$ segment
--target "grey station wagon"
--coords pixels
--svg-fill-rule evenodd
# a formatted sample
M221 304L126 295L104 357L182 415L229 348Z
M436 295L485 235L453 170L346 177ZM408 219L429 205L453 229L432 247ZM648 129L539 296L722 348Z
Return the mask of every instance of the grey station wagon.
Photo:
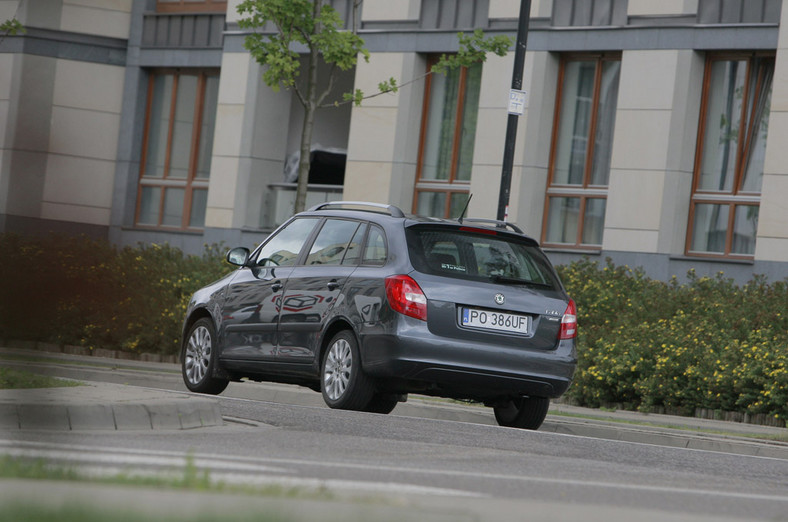
M298 214L278 228L254 251L241 247L230 250L226 260L239 268L220 280L196 292L189 303L184 324L181 359L184 382L191 391L220 394L229 382L244 379L300 384L321 392L328 407L388 414L411 393L474 401L493 407L499 425L537 430L546 416L550 398L560 397L571 383L576 364L576 308L538 244L510 223L479 219L449 220L409 216L394 206L354 202L330 202Z

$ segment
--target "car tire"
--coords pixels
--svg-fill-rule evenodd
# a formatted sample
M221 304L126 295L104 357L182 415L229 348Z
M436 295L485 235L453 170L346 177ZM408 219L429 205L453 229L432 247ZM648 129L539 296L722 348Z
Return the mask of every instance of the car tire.
M517 397L502 402L494 406L495 418L499 425L509 427L524 429L537 430L542 424L549 408L549 399L541 397Z
M217 338L215 329L211 320L207 318L201 318L192 325L183 344L181 355L181 363L183 380L187 388L194 392L209 394L220 394L227 386L230 380L213 377L213 372L216 361L216 354Z
M388 414L392 412L400 400L398 395L392 394L375 394L369 403L363 410L370 413L384 414Z
M352 332L346 330L338 333L331 339L323 356L321 366L321 391L325 402L330 408L339 409L362 411L372 402L375 390L374 381L363 372L358 344Z

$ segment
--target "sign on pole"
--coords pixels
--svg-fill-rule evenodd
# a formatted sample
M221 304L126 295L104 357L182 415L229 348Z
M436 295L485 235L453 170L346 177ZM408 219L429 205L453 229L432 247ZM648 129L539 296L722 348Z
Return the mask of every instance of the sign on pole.
M510 91L508 109L508 113L514 115L521 116L524 114L524 110L526 98L526 92L521 90L511 89Z

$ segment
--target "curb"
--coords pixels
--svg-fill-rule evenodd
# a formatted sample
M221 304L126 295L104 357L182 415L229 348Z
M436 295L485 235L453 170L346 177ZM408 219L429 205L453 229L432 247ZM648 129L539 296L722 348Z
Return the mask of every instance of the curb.
M646 426L628 426L601 421L577 421L549 415L539 431L617 441L724 453L747 456L752 456L788 460L788 444L758 439L721 435L716 435L666 428L650 428Z
M97 383L91 383L72 388L53 388L22 390L0 390L0 430L45 430L66 431L99 430L179 430L224 425L217 400L172 392L164 392L120 385Z

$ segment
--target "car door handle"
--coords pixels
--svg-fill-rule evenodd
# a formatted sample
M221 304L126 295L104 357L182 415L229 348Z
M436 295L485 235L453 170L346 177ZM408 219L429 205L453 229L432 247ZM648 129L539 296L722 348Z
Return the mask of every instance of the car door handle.
M341 286L339 282L335 281L329 281L327 285L328 289L332 291L337 289Z
M271 284L271 290L274 292L279 292L283 287L283 285L280 280L279 282L278 280Z

